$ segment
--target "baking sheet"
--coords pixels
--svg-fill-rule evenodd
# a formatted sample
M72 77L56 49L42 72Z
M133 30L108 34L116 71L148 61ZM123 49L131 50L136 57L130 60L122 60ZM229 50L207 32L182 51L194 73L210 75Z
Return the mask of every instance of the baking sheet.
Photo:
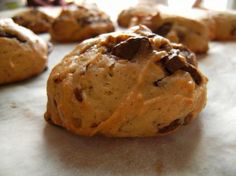
M74 135L61 128L49 125L44 121L43 116L46 105L46 81L53 66L61 60L63 56L73 49L76 44L56 44L49 58L49 69L38 76L29 80L18 83L5 86L0 86L0 176L30 175L39 176L65 176L76 175L80 176L109 175L116 176L120 175L125 176L153 175L170 176L193 176L197 175L232 176L236 176L236 92L236 42L211 42L209 54L198 57L201 70L209 77L208 90L208 102L206 107L196 120L189 125L182 128L175 133L164 137L142 138L127 138L123 139L115 138L96 137L88 138ZM48 34L40 35L46 40L50 39Z

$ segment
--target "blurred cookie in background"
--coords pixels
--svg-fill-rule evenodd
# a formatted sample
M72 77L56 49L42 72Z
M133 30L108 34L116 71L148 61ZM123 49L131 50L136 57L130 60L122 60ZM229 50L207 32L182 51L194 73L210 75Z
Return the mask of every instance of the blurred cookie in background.
M54 17L50 16L44 12L39 10L40 9L35 8L31 8L19 13L12 17L12 18L14 21L14 22L27 28L32 30L33 32L37 34L42 33L48 32L50 28L51 24L53 20L53 18Z
M15 23L10 19L1 19L0 22L0 81L0 85L8 83L15 82L27 79L39 74L46 68L49 51L49 45L45 42L38 36L30 30Z
M96 36L100 34L114 31L114 27L112 22L107 14L100 10L96 5L92 4L84 4L82 5L75 5L64 8L60 14L53 22L50 29L50 33L52 41L59 42L71 42L82 41L82 40Z
M206 26L201 22L197 20L176 14L171 11L165 9L169 8L160 8L163 6L157 5L152 6L146 5L148 6L143 6L137 5L139 6L131 7L122 11L119 15L118 20L118 24L123 27L134 26L140 24L145 25L151 29L155 33L162 36L168 38L172 42L178 43L182 43L194 52L199 53L204 53L208 51L208 31Z

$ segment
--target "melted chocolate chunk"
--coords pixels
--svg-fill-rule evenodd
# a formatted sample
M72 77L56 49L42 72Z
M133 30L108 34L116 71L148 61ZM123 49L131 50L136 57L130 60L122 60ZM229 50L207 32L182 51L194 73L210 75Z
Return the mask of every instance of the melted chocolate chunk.
M112 54L118 57L130 60L133 59L138 52L147 51L151 49L151 45L148 38L144 37L132 37L116 45L112 48Z
M168 22L166 23L165 23L155 30L154 29L154 33L159 34L157 35L165 36L169 33L171 29L173 24Z
M183 70L189 73L192 77L196 83L196 84L200 84L202 80L202 78L200 74L196 68L195 67L194 56L192 57L186 57L185 56L186 60L182 57L178 56L180 55L184 56L182 55L190 54L185 51L184 52L177 49L172 49L168 56L166 56L164 57L162 62L165 68L169 74L172 74L178 70Z
M177 71L178 70L183 68L186 67L186 63L182 57L174 56L175 57L170 57L166 60L165 65L165 67L170 74L171 74Z
M178 55L179 54L185 57L188 63L192 65L197 66L197 61L194 53L189 50L189 49L182 45L177 45L172 47L174 48L174 49L179 51Z
M25 40L24 40L13 34L7 33L3 31L0 30L0 37L11 38L12 39L16 39L20 42L24 42L23 43L27 41Z
M202 78L200 74L197 69L193 66L189 64L189 65L181 69L188 72L189 72L192 77L197 84L200 84L202 82Z
M158 130L158 133L166 133L170 132L174 130L181 125L181 123L180 119L177 119L175 120L168 125Z
M74 90L74 94L76 98L79 102L82 102L83 101L82 90L78 88L75 88Z

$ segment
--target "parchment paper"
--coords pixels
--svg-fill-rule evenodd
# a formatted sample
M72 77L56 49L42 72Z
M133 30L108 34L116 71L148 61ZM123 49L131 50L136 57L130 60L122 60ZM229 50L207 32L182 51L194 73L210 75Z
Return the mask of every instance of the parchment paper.
M182 128L175 133L165 137L143 138L127 138L123 139L115 138L96 137L88 138L74 135L61 128L49 125L44 121L43 116L46 104L46 81L53 66L61 60L63 56L73 49L76 44L65 44L67 45L56 44L52 53L49 58L49 69L40 75L29 80L5 86L0 86L0 176L67 176L75 175L84 176L90 176L99 175L106 176L110 175L114 176L123 175L121 176L143 175L154 176L158 175L165 176L223 176L236 176L236 170L236 66L236 42L211 42L209 54L199 57L199 63L201 70L209 77L208 90L208 102L206 107L196 120L189 125ZM50 39L48 34L40 35L46 40Z

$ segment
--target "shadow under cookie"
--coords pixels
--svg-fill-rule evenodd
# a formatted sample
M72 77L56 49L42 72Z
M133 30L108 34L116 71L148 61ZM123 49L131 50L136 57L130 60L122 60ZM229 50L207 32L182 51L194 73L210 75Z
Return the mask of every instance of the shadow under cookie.
M193 123L180 129L174 134L163 137L141 138L109 138L98 136L90 138L78 136L72 134L58 127L46 125L44 131L44 135L45 141L44 146L45 154L48 158L48 162L53 163L52 166L56 168L60 168L59 173L62 170L67 173L80 173L81 175L90 174L107 175L105 174L114 175L134 175L142 173L146 173L146 175L154 175L164 173L177 173L182 170L187 170L189 166L193 161L195 156L195 151L198 150L198 145L201 140L202 129L201 124L201 119L197 118Z

